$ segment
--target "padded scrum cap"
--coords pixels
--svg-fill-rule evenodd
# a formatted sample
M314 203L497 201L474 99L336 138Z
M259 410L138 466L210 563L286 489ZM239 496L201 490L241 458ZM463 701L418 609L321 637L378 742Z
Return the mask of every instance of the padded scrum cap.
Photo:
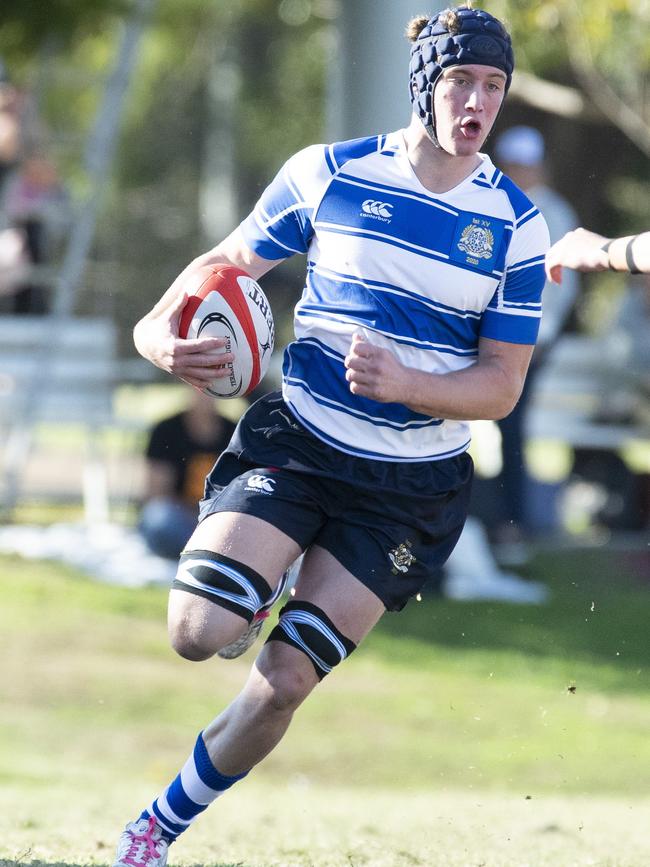
M506 75L506 93L510 85L514 66L514 56L510 36L499 20L484 10L456 7L438 13L432 17L419 34L411 49L409 73L410 98L415 112L436 145L435 122L433 115L433 91L436 83L443 70L452 66L473 64L486 65L501 69ZM455 24L448 30L448 14L455 13Z

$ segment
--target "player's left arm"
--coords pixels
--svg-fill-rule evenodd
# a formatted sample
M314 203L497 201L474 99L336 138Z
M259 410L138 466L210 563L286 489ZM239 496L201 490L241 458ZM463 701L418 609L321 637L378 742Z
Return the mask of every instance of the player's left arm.
M433 417L455 420L501 419L512 411L521 393L533 349L533 345L512 343L485 338L480 338L478 359L476 363L462 370L440 374L430 373L403 365L390 350L373 345L360 336L355 336L349 353L345 360L346 376L352 393L382 402L399 402L420 413Z
M389 349L373 345L360 335L355 335L345 362L347 378L351 392L383 402L399 402L424 415L451 420L499 420L512 411L520 396L537 337L541 315L541 296L544 283L544 255L548 246L548 230L539 212L515 228L507 252L505 273L482 317L476 362L461 370L439 373L405 367Z

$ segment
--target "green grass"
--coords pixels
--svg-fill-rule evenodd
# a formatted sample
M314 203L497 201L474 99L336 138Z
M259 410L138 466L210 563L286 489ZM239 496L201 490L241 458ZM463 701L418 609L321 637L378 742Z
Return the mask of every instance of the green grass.
M251 867L403 867L407 865L466 867L559 867L588 864L604 867L646 867L650 860L650 665L647 619L648 587L639 580L644 564L603 551L538 555L529 574L552 584L552 603L542 607L455 603L431 597L385 619L349 661L323 683L298 714L287 737L265 763L210 810L172 850L174 864ZM0 556L0 693L0 866L109 864L118 830L177 772L198 730L239 690L253 654L232 663L213 661L197 665L176 658L168 648L164 625L166 593L158 588L131 590L98 584L62 566Z

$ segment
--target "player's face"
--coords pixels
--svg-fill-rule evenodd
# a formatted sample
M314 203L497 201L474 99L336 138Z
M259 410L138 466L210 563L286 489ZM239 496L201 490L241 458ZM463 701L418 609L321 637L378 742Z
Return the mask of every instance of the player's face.
M460 65L444 70L434 89L434 107L437 138L442 148L449 153L458 156L469 156L478 152L491 129L502 103L505 94L506 74L495 67L480 65Z

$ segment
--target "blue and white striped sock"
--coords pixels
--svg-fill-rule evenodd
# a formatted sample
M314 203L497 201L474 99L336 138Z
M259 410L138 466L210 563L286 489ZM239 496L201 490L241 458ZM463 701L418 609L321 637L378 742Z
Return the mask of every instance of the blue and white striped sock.
M201 733L200 732L192 753L178 775L162 794L144 811L139 818L155 817L162 830L163 836L171 842L181 834L207 806L235 783L247 775L248 771L236 776L225 776L215 768L210 758Z

